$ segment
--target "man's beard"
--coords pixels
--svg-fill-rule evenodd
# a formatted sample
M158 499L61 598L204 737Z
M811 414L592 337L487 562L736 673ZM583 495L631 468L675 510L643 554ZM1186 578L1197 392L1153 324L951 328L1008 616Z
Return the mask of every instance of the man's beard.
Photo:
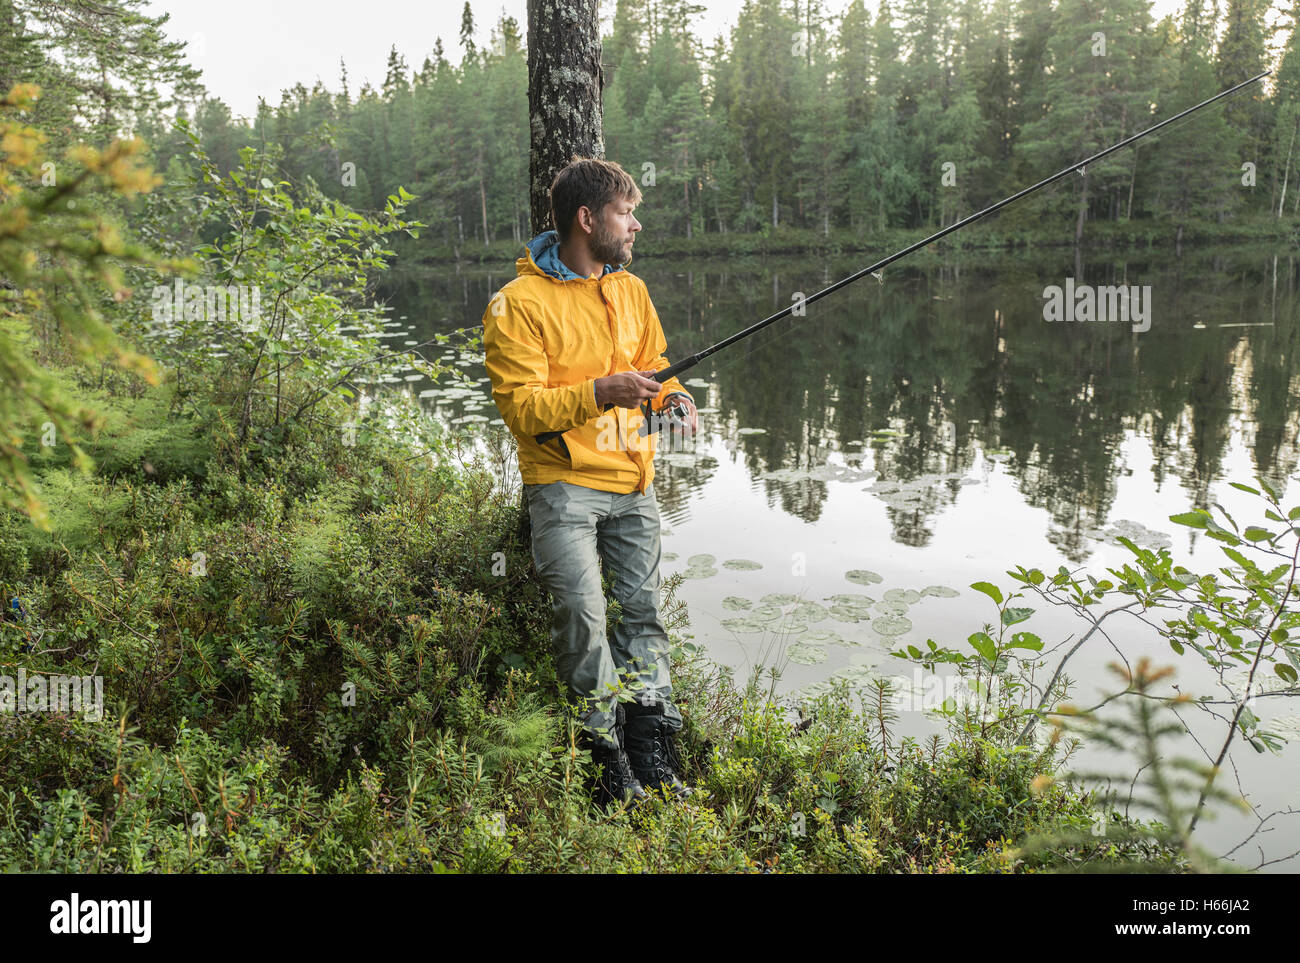
M592 256L599 262L607 264L618 265L623 263L623 239L613 231L606 230L603 226L598 226L590 241L590 248Z

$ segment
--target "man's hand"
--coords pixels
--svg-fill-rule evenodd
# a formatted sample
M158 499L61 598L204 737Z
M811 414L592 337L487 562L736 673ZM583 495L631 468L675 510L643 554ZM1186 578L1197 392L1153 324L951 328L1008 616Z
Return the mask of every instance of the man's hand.
M642 402L657 397L663 386L651 377L655 372L650 370L638 372L625 372L595 379L595 398L598 408L611 403L617 406L632 409L638 408Z
M664 411L671 411L675 409L679 417L688 425L690 434L695 434L698 429L698 417L695 404L688 398L680 394L669 399Z

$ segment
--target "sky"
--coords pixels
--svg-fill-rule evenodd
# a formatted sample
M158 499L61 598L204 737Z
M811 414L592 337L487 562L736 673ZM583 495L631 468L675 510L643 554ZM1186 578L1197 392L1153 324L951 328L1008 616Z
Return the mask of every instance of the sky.
M259 95L275 106L280 101L280 91L300 82L310 88L318 77L330 91L339 89L339 58L347 63L350 89L355 93L366 78L376 87L382 85L389 48L395 44L412 69L418 69L440 35L449 60L459 61L458 37L463 0L224 0L220 4L194 0L149 0L152 14L170 13L169 36L188 42L192 63L202 70L208 91L225 101L236 116L254 116ZM693 21L695 34L709 44L718 33L728 34L745 0L699 0L706 10ZM526 29L526 0L472 0L479 45L486 45L491 28L503 10ZM1154 0L1153 13L1157 18L1182 6L1180 0ZM826 0L827 13L838 16L850 0ZM612 16L615 0L602 0L602 18ZM867 6L874 11L877 0L867 0Z

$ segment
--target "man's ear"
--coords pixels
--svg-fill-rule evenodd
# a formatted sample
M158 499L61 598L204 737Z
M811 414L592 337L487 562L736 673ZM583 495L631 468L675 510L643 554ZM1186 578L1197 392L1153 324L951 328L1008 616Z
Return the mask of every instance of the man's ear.
M589 207L584 205L579 207L576 213L575 221L580 229L588 235L594 234L594 217Z

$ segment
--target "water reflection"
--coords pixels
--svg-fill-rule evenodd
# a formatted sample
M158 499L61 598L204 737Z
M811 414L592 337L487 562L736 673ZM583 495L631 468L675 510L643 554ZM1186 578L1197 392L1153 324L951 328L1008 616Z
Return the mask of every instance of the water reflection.
M684 375L700 404L707 437L716 437L763 490L769 505L811 523L821 518L831 483L855 471L887 509L895 542L922 548L933 538L936 517L960 499L963 483L982 459L1003 461L1026 504L1048 512L1050 541L1068 559L1081 563L1108 525L1120 478L1133 472L1124 455L1126 439L1137 436L1149 445L1152 477L1159 488L1172 475L1187 493L1182 502L1206 507L1232 437L1246 440L1257 472L1282 487L1297 465L1296 259L1269 252L1126 256L1087 255L1066 249L983 262L965 259L894 270L879 283L868 279L808 308L806 317L785 320ZM689 354L857 269L850 258L698 263L683 273L673 261L642 259L635 266L654 297L674 359ZM483 305L511 271L464 268L395 277L391 301L410 321L414 339L477 321ZM1094 285L1150 285L1153 311L1151 330L1139 334L1120 322L1044 322L1043 289L1068 277ZM666 513L677 516L718 471L716 450L703 439L696 452L661 458L657 487Z

